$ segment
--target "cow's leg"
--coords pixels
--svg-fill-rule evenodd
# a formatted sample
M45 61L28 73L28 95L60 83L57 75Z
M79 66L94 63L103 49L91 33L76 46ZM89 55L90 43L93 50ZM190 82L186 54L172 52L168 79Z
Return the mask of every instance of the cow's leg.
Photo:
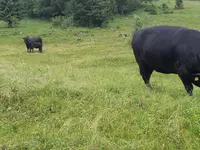
M189 72L188 74L187 68L186 70L185 66L180 66L177 70L177 72L182 82L183 83L186 90L189 95L192 96L193 88L192 82L192 78L190 74Z
M193 88L193 86L190 80L187 79L187 76L179 76L182 82L183 83L186 90L189 95L192 96Z
M152 89L152 87L150 83L150 77L153 71L153 69L149 67L146 63L142 62L139 64L140 72L140 73L143 79L145 84L148 88Z
M42 47L40 47L39 50L40 53L42 53Z

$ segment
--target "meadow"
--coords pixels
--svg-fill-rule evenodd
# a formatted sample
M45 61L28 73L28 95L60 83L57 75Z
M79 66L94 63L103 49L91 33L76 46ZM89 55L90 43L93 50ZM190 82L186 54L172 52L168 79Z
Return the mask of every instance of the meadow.
M131 34L134 28L134 16L139 16L142 18L147 18L148 26L167 24L168 25L179 25L200 30L200 2L196 1L184 1L184 10L177 10L172 14L167 14L149 15L141 10L127 16L119 17L110 22L106 28L69 28L65 29L53 28L51 22L39 20L22 20L19 27L10 29L4 27L4 23L0 22L0 141L0 149L5 150L123 150L169 150L189 150L200 149L200 91L198 87L194 87L194 96L188 96L180 80L177 75L166 75L155 72L152 74L151 81L154 90L152 91L146 88L139 73L137 64L135 61L131 47ZM28 36L42 36L44 43L44 52L40 53L35 48L34 53L27 53L22 37ZM174 7L174 1L170 1L170 6ZM129 36L122 36L125 34Z

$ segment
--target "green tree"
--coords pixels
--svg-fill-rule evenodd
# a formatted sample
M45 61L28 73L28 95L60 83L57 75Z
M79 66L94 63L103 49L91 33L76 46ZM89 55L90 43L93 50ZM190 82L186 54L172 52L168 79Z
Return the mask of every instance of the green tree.
M129 13L135 10L140 7L141 3L141 0L116 0L117 9L117 13L119 14L123 14L121 15Z
M67 0L28 0L26 1L22 0L20 1L24 1L24 8L27 13L29 17L36 18L44 18L49 19L56 16L62 16L64 15L65 5L66 7L65 2L66 4Z
M143 4L148 3L154 1L152 0L16 0L21 2L23 6L23 10L26 17L52 19L52 20L56 25L59 21L59 24L67 25L65 26L72 25L88 27L98 27L106 25L106 23L116 15L119 14L123 15L131 12L143 6ZM8 2L5 0L0 0L4 2L4 3Z
M19 0L0 0L0 20L2 20L8 23L8 27L11 27L9 28L16 26L22 18L22 13L21 4Z
M37 0L20 0L21 2L23 14L24 17L34 17L38 15L39 7L39 1Z
M65 14L72 17L76 25L80 26L89 27L99 27L105 25L108 21L108 20L112 18L114 9L113 5L115 1L111 0L72 0L68 2L67 5L66 9Z
M51 5L53 14L51 15L56 16L63 16L64 14L65 6L67 5L65 5L67 1L68 0L51 0Z

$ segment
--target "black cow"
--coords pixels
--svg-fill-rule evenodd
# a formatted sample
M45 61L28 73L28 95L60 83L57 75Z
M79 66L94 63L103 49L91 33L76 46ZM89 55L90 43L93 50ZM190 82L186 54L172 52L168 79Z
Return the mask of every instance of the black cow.
M168 74L177 74L181 80L188 94L192 96L193 87L192 83L200 88L200 79L199 81L200 73L200 32L196 30L178 26L157 26L153 27L142 29L135 33L132 40L132 47L135 58L139 66L140 73L147 87L152 88L149 82L151 74L154 70L161 73Z
M28 51L33 52L34 47L35 48L38 48L40 52L42 52L43 42L42 43L42 38L40 37L31 37L33 38L27 37L22 38L24 39L24 43L26 44L27 50Z

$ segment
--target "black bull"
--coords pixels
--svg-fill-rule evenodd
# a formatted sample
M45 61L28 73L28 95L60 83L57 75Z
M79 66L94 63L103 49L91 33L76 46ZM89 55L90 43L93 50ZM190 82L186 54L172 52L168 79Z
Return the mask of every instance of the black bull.
M168 74L177 74L181 80L188 94L192 95L193 88L193 84L200 87L200 79L199 81L200 73L200 32L196 30L183 27L175 26L155 26L157 27L152 27L140 30L134 34L132 41L132 47L135 58L139 66L140 73L147 87L152 88L149 82L151 74L154 70L161 73Z
M35 48L38 48L41 53L42 51L43 43L42 42L42 38L40 37L35 37L29 38L31 37L26 37L22 39L24 39L24 41L25 45L26 43L27 51L33 52L34 47Z

